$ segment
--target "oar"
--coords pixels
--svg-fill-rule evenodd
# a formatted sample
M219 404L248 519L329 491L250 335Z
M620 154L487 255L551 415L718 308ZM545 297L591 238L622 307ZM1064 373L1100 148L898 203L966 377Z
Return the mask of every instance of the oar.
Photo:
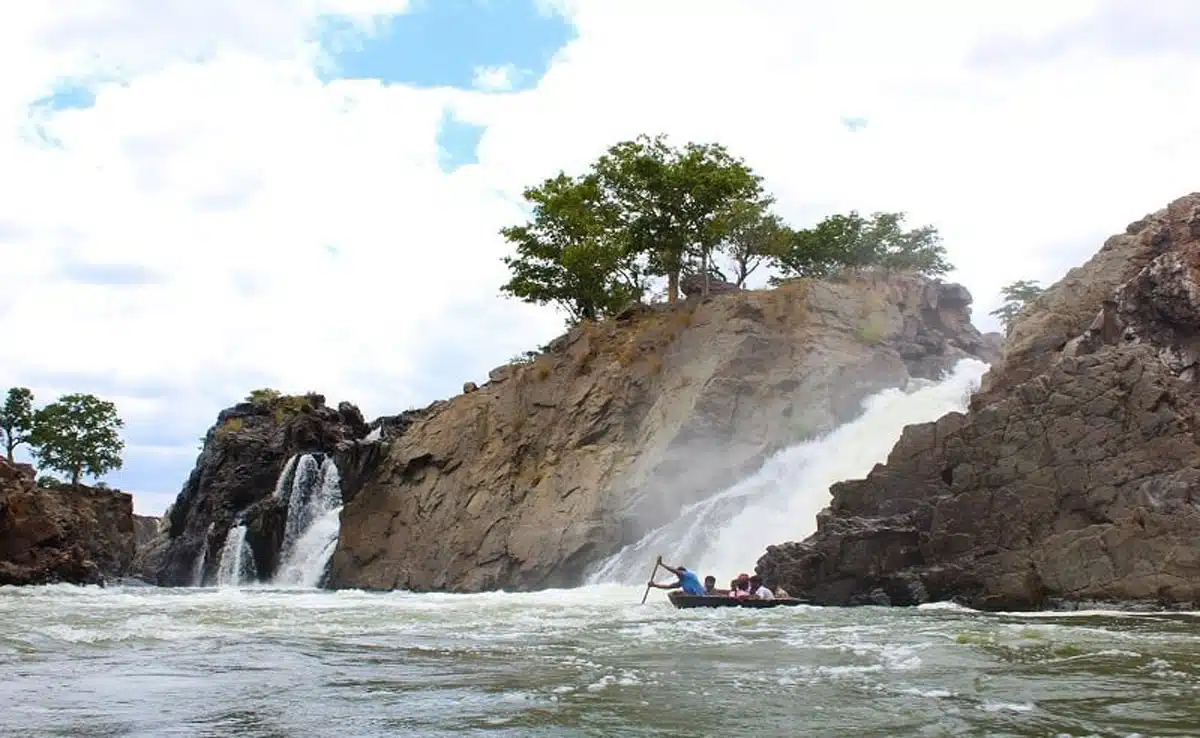
M661 559L661 555L656 558L655 562L654 567L650 576L649 581L652 581L656 573L659 566L659 560ZM648 582L644 595L641 602L644 605L648 596L648 594L651 588Z

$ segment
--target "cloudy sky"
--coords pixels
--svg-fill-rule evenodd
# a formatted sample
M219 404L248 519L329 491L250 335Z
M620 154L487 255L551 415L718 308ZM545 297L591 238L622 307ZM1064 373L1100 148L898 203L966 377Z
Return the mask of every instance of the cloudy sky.
M430 403L558 332L560 316L500 298L505 247L495 231L522 219L520 189L564 169L577 171L613 142L644 132L724 143L764 175L786 217L803 226L833 212L899 210L942 231L959 280L976 295L976 324L990 329L999 286L1020 277L1051 281L1092 253L1106 235L1196 187L1200 163L1200 4L1190 0L976 0L261 0L72 0L9 5L0 28L0 216L0 387L30 385L43 403L68 390L93 392L116 401L127 422L125 468L107 481L136 494L138 512L159 513L176 494L217 411L262 385L358 402L369 417Z

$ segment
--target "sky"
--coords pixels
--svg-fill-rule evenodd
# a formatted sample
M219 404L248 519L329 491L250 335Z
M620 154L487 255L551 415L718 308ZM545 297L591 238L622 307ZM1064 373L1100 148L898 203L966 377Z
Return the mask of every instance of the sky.
M989 331L1001 286L1019 278L1051 282L1095 252L1105 237L1195 188L1200 167L1200 4L1190 0L1054 0L906 0L254 0L77 0L67 3L10 3L0 26L0 321L0 387L31 386L40 405L66 392L92 392L116 403L125 422L125 467L105 481L134 494L137 513L159 514L179 491L217 412L260 386L356 402L369 418L429 404L560 332L561 314L501 297L508 248L496 231L525 218L521 190L561 171L579 172L611 144L644 133L724 144L763 175L782 215L798 228L837 212L904 211L910 224L938 227L959 281L975 295L975 324Z

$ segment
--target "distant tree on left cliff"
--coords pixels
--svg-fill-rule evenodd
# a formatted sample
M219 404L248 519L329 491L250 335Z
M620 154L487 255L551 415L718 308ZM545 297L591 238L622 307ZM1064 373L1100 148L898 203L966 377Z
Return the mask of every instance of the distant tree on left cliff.
M90 394L68 394L34 412L30 441L34 455L42 467L70 474L71 485L78 485L83 473L97 477L121 467L124 444L118 432L124 425L114 404Z
M1017 316L1026 306L1044 293L1044 288L1035 280L1018 280L1007 285L1000 290L1004 300L1001 306L995 310L989 312L989 314L998 318L1006 332L1010 329Z
M14 463L14 451L18 446L28 443L33 421L33 394L30 389L23 387L9 388L4 404L0 408L0 430L3 434L7 460Z
M932 226L921 226L911 230L904 229L905 213L877 212L866 218L854 211L844 215L840 214L827 217L811 228L795 231L790 246L771 258L783 276L824 278L841 269L859 269L876 267L898 271L911 271L931 276L944 274L953 268L945 257L945 249L938 231Z
M554 304L567 312L572 322L609 316L643 295L644 282L637 260L620 231L616 212L606 200L596 176L574 177L561 173L537 186L524 190L524 198L533 204L532 219L524 225L504 228L500 234L516 247L516 256L503 258L512 278L500 288L502 292L534 304Z

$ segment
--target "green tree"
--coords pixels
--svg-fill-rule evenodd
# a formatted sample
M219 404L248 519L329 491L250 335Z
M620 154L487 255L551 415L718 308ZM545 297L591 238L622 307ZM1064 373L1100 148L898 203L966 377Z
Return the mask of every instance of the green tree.
M1028 304L1044 294L1044 290L1036 280L1018 280L1002 288L1000 293L1004 298L1002 305L988 314L998 318L1007 333L1010 328L1016 317Z
M667 277L667 301L673 305L678 299L680 276L689 258L700 260L699 272L705 275L705 292L713 251L728 237L739 205L759 200L762 194L761 180L742 160L732 157L722 145L688 143L681 150L670 147L662 135L654 137L643 135L634 140L621 142L611 147L594 166L608 200L617 208L619 221L626 235L629 253L646 255L649 274Z
M7 459L11 464L14 460L14 452L17 447L28 442L33 423L33 392L29 389L22 386L9 389L3 405L0 409L0 430L3 432Z
M503 228L500 235L516 246L516 255L503 258L512 276L501 288L502 292L534 304L553 303L568 313L572 322L611 315L642 296L644 287L640 266L620 228L616 211L606 199L599 179L594 174L576 179L561 173L538 186L524 190L524 198L533 204L533 217L526 225Z
M72 485L78 485L83 473L96 477L122 467L121 452L125 446L118 433L124 425L114 404L90 394L68 394L35 412L30 442L34 449L34 454L41 466L70 474Z
M729 222L729 230L723 249L732 264L732 278L737 287L744 287L747 279L762 264L768 260L787 253L793 241L794 233L777 215L767 213L763 203L741 203L733 208Z
M912 271L927 275L941 275L953 269L945 258L945 250L937 230L929 225L910 230L903 229L904 214L877 212L866 219L853 210L849 214L829 216L812 228L797 231L789 248L772 260L785 276L824 277L841 268L858 269L876 267L900 271Z

